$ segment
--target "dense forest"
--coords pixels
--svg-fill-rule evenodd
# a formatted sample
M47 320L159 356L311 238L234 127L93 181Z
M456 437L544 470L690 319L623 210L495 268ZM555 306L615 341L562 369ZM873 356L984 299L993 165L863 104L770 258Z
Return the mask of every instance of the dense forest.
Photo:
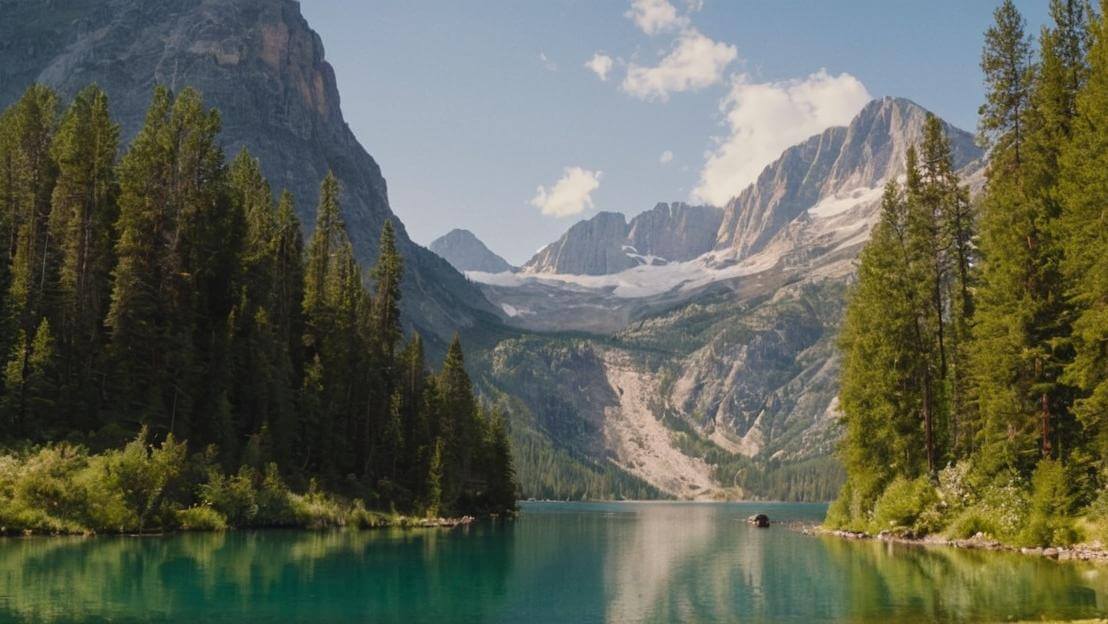
M1004 0L986 34L981 63L988 94L980 110L979 137L990 152L983 196L974 202L952 170L949 145L937 120L931 118L921 144L909 154L902 184L890 183L884 193L881 218L862 254L841 337L844 361L840 396L846 433L840 452L849 478L829 513L829 525L868 532L891 531L914 535L944 532L955 538L982 533L1009 543L1042 545L1108 538L1108 20L1103 0L1098 15L1084 0L1051 0L1051 21L1034 42L1013 2Z
M94 85L83 89L65 109L53 91L36 85L0 116L0 236L6 252L0 266L0 353L5 354L0 399L0 438L11 451L0 459L0 527L63 530L170 528L189 516L240 525L295 523L288 513L267 515L262 497L307 503L297 488L321 499L323 491L366 508L421 515L497 512L515 508L516 488L505 418L476 399L456 337L437 375L428 371L419 335L404 339L399 304L403 265L391 223L384 223L376 264L366 275L356 262L341 215L339 182L330 173L321 183L315 226L305 246L291 195L274 198L257 161L244 151L228 165L219 143L220 119L195 90L156 89L143 126L121 157L120 130L110 117L107 96ZM113 516L102 509L104 499L118 502Z

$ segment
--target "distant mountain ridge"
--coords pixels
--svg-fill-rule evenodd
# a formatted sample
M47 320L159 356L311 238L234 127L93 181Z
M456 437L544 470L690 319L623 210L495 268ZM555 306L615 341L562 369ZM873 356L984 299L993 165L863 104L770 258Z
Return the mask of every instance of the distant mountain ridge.
M429 245L429 249L443 258L460 271L478 271L490 273L497 273L514 270L514 267L501 257L493 252L469 230L461 229L454 229L436 239Z
M553 332L575 331L596 334L596 339L502 342L493 353L493 379L509 379L537 418L558 422L558 431L585 432L573 447L616 464L666 493L686 498L713 498L754 495L791 496L795 485L806 484L806 496L832 497L836 484L832 453L838 438L836 383L840 364L835 341L857 256L879 216L883 186L890 180L903 179L907 149L921 141L927 110L906 99L886 97L868 103L847 126L830 128L786 150L720 211L715 235L685 249L701 253L680 261L630 263L616 251L626 243L621 215L605 214L577 224L516 274L495 277L470 274L516 326ZM945 124L956 168L971 191L981 186L984 168L983 154L969 133ZM529 376L554 374L575 375L570 386L588 391L547 397L541 385L530 385ZM588 362L588 372L578 374L564 366L567 360ZM758 490L775 478L793 482L773 490ZM595 259L604 250L603 262L581 262L581 254Z
M545 247L521 267L522 272L587 275L605 275L644 265L660 265L694 258L711 249L722 217L722 211L711 206L693 206L682 202L660 203L628 221L622 213L601 212L572 226L561 238Z
M244 146L259 160L274 191L291 190L305 231L312 230L320 180L332 169L341 182L343 211L358 260L367 267L376 259L379 234L386 219L393 221L405 263L403 311L406 324L442 349L454 331L497 322L495 313L481 293L443 259L412 242L389 206L386 183L377 163L358 142L343 118L334 71L325 58L321 39L309 26L294 0L11 0L2 3L4 19L0 21L0 109L13 103L32 82L45 83L67 99L89 83L98 83L109 95L112 116L120 123L125 144L140 128L156 84L178 90L190 85L202 92L206 104L221 111L222 139L228 160Z

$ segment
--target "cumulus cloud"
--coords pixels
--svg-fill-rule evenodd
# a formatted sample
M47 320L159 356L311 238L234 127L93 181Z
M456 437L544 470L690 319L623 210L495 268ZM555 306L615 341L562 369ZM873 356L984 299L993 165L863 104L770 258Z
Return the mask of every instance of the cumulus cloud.
M599 77L601 81L606 81L614 63L613 59L609 56L601 52L597 52L591 59L583 65L593 72Z
M666 100L671 93L697 90L722 82L725 69L737 58L737 50L735 46L721 42L717 42L704 35L694 28L686 28L678 37L673 46L657 65L652 67L631 64L621 86L624 92L644 100Z
M562 177L549 189L541 185L537 188L536 195L530 200L530 204L540 209L543 215L558 217L564 217L578 214L594 206L590 194L599 187L599 182L602 172L598 171L590 171L577 166L565 167Z
M662 165L672 162L674 155L671 150L666 150L661 153L659 159L659 163L664 164Z
M844 73L834 76L821 70L804 78L772 83L753 83L747 75L733 78L728 94L719 103L729 132L726 136L716 138L716 146L707 156L698 184L692 194L694 200L721 206L755 180L764 167L776 159L788 147L832 126L847 124L871 98L865 86L854 76Z
M630 9L624 14L630 19L647 35L651 35L683 29L689 25L688 18L680 15L672 4L667 0L632 0Z

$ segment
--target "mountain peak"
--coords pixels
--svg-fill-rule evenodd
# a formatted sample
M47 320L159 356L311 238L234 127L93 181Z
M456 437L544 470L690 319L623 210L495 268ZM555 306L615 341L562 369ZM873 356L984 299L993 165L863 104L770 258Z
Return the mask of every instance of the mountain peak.
M627 221L622 213L600 212L571 226L559 240L543 248L523 268L525 272L588 275L602 275L616 273L645 264L656 265L692 259L710 250L714 244L722 215L720 210L711 206L691 206L683 202L661 203Z
M515 269L507 261L490 250L484 243L468 230L456 228L432 242L429 247L431 251L439 255L460 271L478 271L490 273L499 273Z
M777 160L766 167L754 182L727 204L716 245L717 249L733 249L743 258L761 250L788 225L807 212L811 216L837 215L852 206L850 198L864 197L868 201L880 187L903 172L908 147L922 142L924 125L929 111L909 99L888 96L870 101L846 127L832 127L786 150ZM970 134L943 121L945 132L950 139L955 168L962 168L983 156ZM818 205L824 205L825 211L809 211Z

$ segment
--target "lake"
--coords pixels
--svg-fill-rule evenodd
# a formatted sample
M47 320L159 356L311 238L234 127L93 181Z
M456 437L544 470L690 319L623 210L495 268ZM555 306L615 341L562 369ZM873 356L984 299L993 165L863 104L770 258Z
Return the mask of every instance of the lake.
M673 503L525 503L519 519L448 529L311 532L271 531L131 537L0 539L0 621L89 622L502 622L850 622L977 621L1091 617L1108 612L1108 566L1054 561L1014 554L903 546L805 535L779 525L766 529L749 528L742 519L759 510L775 520L820 520L824 505Z

